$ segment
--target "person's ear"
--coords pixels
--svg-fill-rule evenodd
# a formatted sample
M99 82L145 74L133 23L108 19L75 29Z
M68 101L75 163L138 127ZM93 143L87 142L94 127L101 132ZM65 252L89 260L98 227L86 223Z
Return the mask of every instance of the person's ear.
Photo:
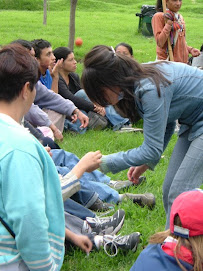
M22 97L25 101L29 96L28 96L30 92L30 83L28 82L26 82L23 87L22 90L21 94L22 92Z

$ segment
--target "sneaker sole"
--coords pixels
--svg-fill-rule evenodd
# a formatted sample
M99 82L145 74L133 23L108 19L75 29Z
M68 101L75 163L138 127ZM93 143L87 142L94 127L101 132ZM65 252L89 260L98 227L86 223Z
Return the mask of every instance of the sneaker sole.
M119 188L119 184L117 188L116 184L114 185L109 185L109 186L117 191L119 191L124 189L128 190L127 189L131 187L136 187L140 185L144 182L146 181L146 177L145 176L141 176L139 179L139 182L136 184L130 181L123 181L124 182L123 186L120 186ZM117 181L120 182L121 182L121 181Z

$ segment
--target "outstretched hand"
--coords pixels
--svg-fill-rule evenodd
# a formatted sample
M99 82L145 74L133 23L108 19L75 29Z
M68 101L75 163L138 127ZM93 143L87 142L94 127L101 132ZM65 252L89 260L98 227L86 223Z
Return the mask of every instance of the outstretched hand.
M134 167L130 167L130 169L128 171L127 176L129 180L130 181L136 184L140 183L139 182L139 177L148 169L150 168L146 165L142 165L140 166Z
M79 162L80 166L87 172L91 172L96 169L99 168L101 161L101 159L102 155L100 151L96 151L94 152L89 152L83 156Z

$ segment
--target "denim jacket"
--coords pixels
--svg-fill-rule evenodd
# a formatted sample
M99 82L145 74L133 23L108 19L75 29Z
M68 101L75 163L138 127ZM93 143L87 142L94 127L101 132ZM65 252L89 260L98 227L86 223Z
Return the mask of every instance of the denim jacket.
M102 157L101 170L105 173L111 171L113 174L133 166L137 166L147 164L152 170L158 162L174 131L175 121L178 120L181 125L179 135L190 129L188 140L192 141L203 133L203 71L199 69L192 67L182 63L172 62L161 62L156 65L171 83L166 86L160 85L161 97L158 96L157 89L153 81L146 79L141 80L139 86L135 88L135 98L137 109L143 120L144 139L143 143L140 147L131 149L125 152L121 152L104 156Z

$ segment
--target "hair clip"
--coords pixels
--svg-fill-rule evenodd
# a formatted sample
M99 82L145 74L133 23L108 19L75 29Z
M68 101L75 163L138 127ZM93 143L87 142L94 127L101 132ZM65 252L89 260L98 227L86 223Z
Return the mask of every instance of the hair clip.
M114 55L115 57L116 55L116 53L112 45L111 48L111 49Z

